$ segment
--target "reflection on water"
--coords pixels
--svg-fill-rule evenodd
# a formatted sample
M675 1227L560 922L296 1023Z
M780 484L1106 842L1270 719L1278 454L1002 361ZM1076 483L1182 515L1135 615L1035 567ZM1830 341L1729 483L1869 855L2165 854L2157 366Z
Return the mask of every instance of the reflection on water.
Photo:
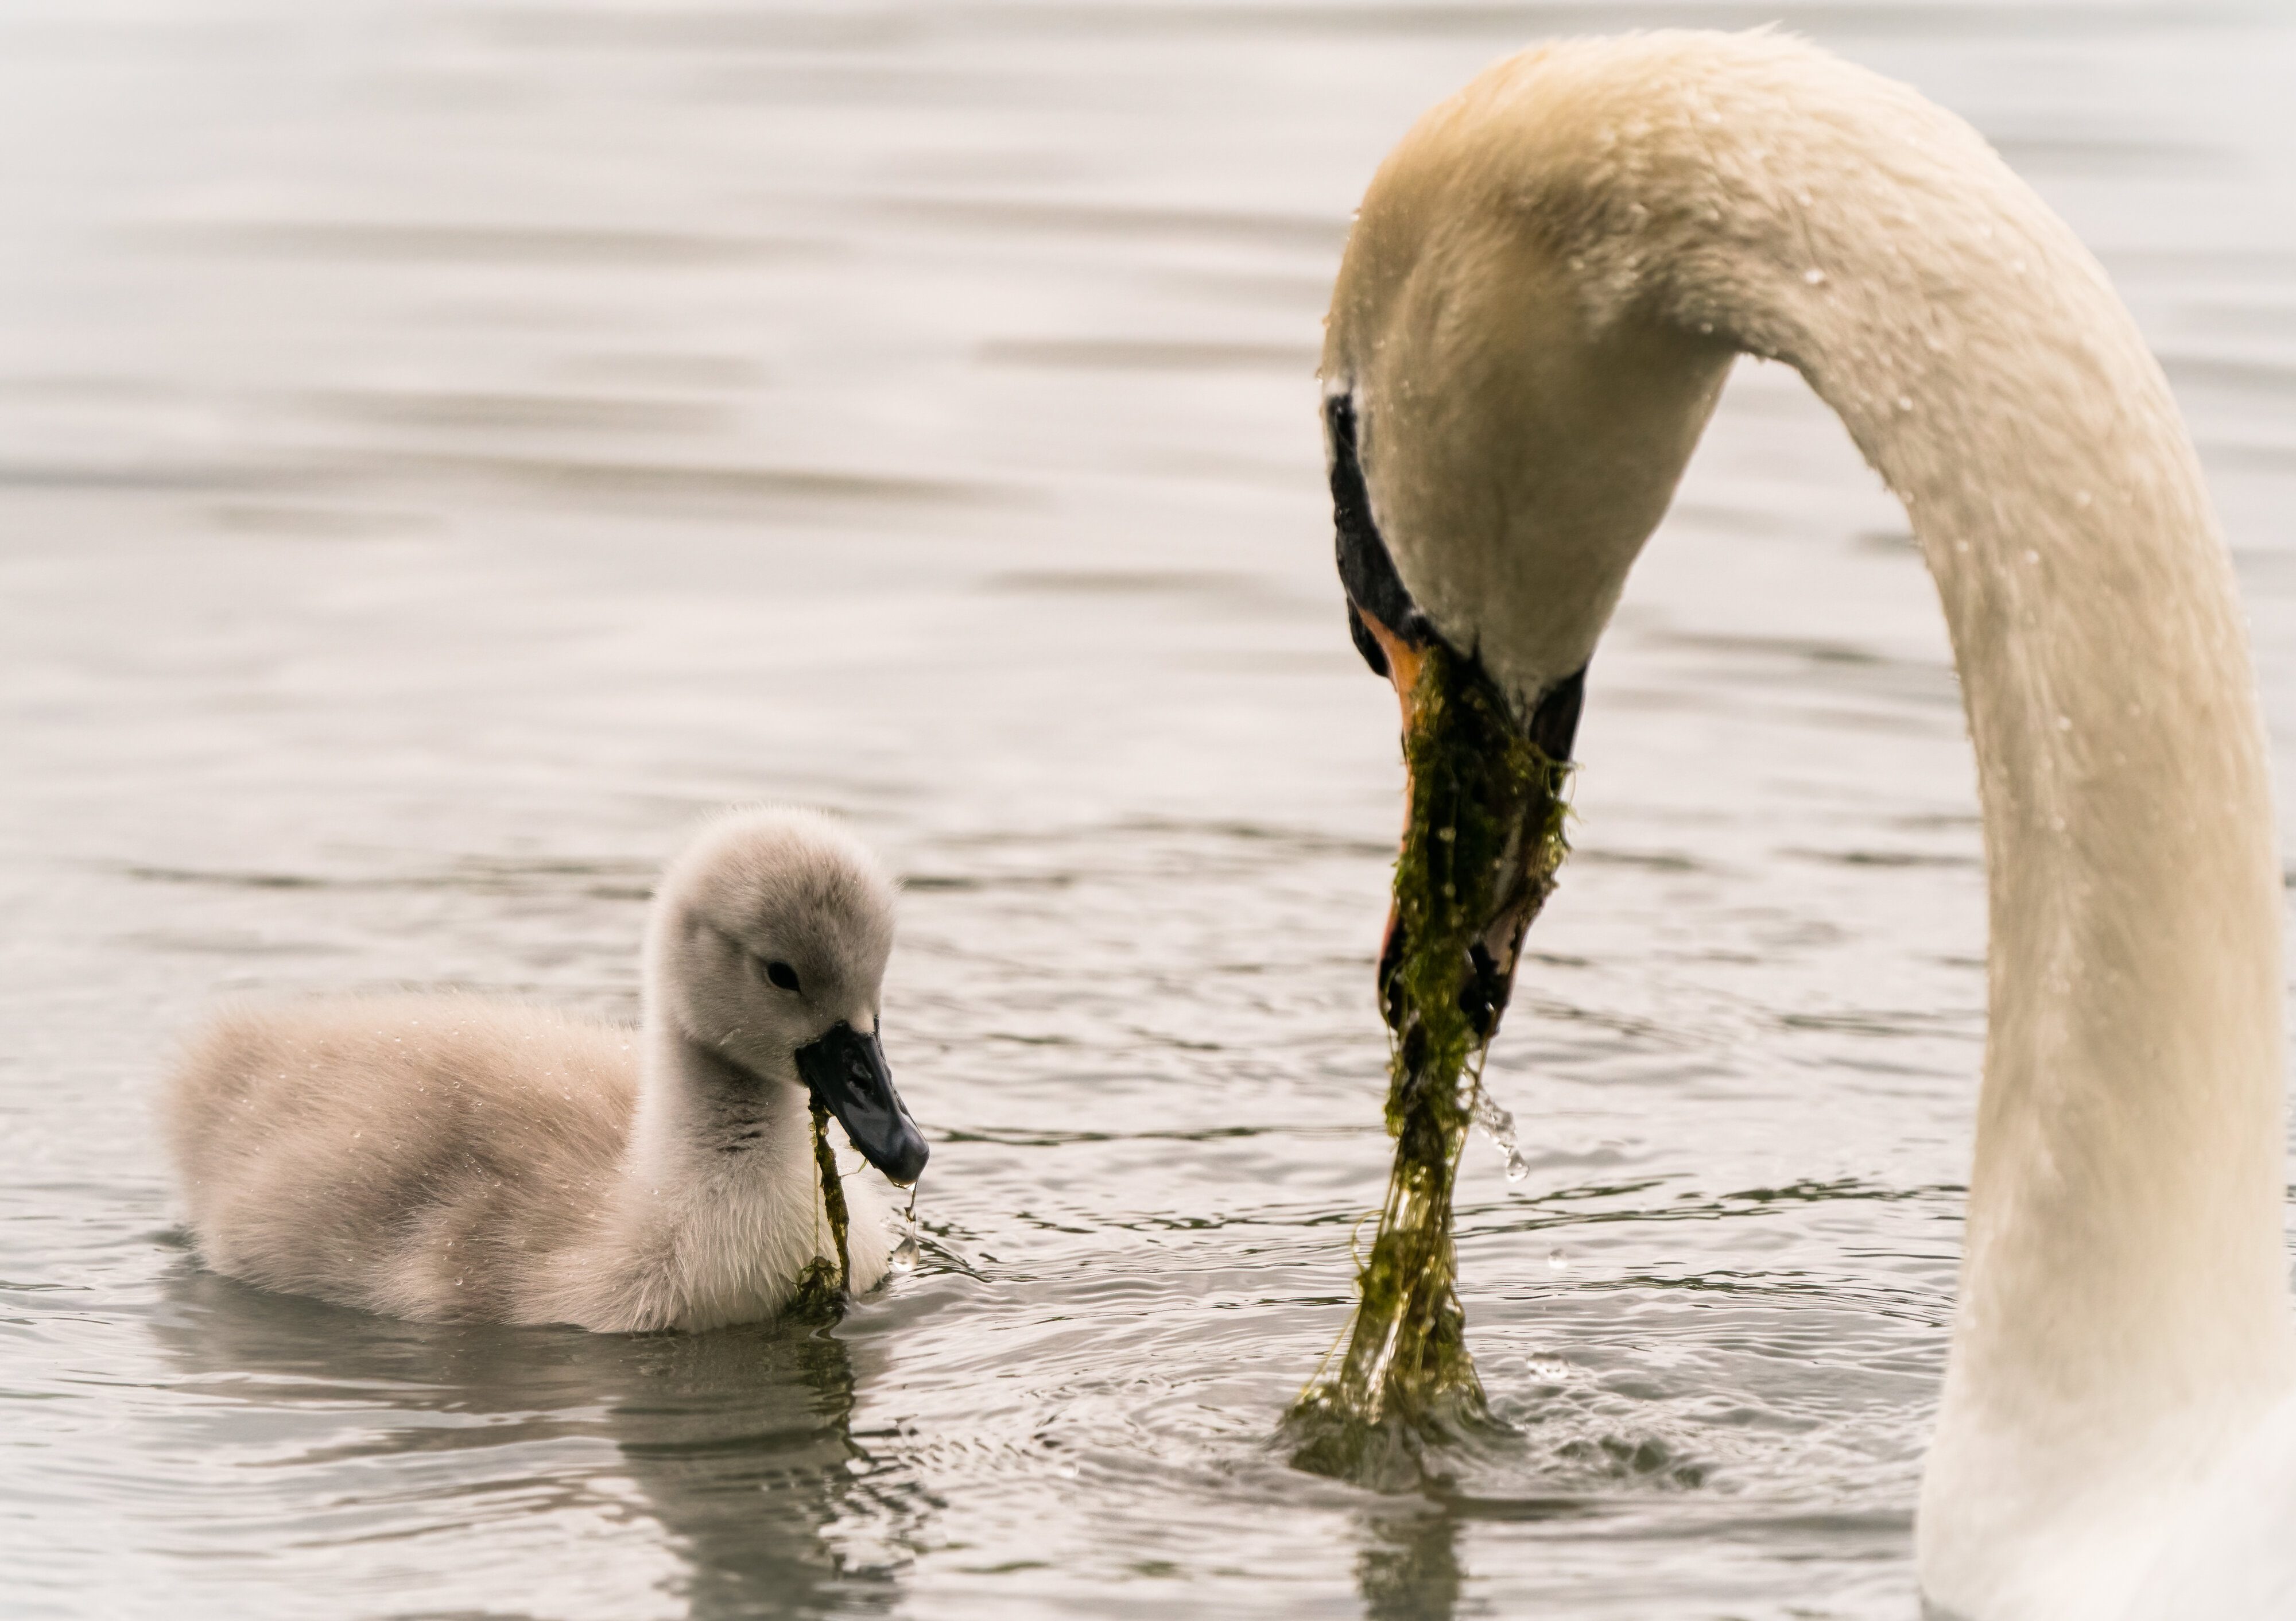
M1357 1576L1367 1621L1423 1621L1426 1617L1448 1617L1456 1613L1463 1576L1457 1552L1458 1525L1448 1514L1439 1511L1366 1517L1365 1546L1357 1561Z
M385 1322L318 1303L270 1294L201 1271L185 1262L163 1273L151 1326L171 1366L204 1400L199 1421L220 1449L236 1445L252 1422L269 1433L269 1466L316 1480L388 1471L424 1514L461 1498L450 1511L474 1522L518 1516L545 1478L554 1512L651 1519L677 1550L684 1568L671 1590L695 1617L882 1612L893 1607L901 1544L915 1543L931 1506L921 1494L899 1492L869 1504L889 1538L882 1563L851 1559L827 1535L869 1493L870 1453L852 1433L857 1377L854 1348L829 1333L760 1325L706 1335L595 1336L570 1330ZM406 1512L387 1501L330 1527L332 1538L385 1540L406 1535ZM529 1457L584 1458L586 1468L557 1463L529 1487L470 1491L475 1454L488 1472L512 1476Z
M1418 110L1534 33L1776 16L1969 114L2094 243L2165 359L2226 516L2282 759L2296 758L2296 149L2284 112L2296 30L2276 10L1953 4L1358 4L1059 3L621 7L580 0L25 0L0 27L0 1495L12 1617L917 1616L1501 1616L1628 1621L1909 1614L1911 1508L1948 1316L1983 1008L1983 886L1969 763L1939 616L1897 511L1793 378L1742 367L1589 682L1574 844L1488 1070L1529 1170L1471 1144L1457 1208L1462 1285L1478 1365L1509 1433L1460 1456L1427 1495L1384 1501L1286 1470L1270 1430L1345 1318L1349 1236L1384 1185L1383 1042L1370 982L1398 813L1392 700L1348 645L1332 565L1311 364L1348 215L1378 158ZM144 1113L174 1036L219 996L450 985L631 1018L644 891L695 814L753 796L837 806L908 877L886 1010L890 1055L932 1142L923 1266L822 1338L758 1329L687 1340L407 1327L202 1277L159 1233L175 1218Z

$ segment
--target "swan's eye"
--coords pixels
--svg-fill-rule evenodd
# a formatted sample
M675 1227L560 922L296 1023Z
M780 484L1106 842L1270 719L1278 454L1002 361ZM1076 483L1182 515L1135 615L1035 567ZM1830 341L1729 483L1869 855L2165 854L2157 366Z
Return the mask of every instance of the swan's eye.
M800 979L795 970L787 962L774 961L764 963L764 975L775 987L794 993L800 989Z

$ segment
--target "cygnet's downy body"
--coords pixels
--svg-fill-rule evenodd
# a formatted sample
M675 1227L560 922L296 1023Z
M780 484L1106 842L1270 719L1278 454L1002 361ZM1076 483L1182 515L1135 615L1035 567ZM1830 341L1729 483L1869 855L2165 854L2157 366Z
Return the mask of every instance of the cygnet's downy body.
M868 1161L898 1183L914 1182L928 1150L894 1090L878 1039L882 980L893 937L893 885L865 847L818 814L747 809L716 820L666 872L647 924L640 1029L459 996L346 1000L227 1014L199 1038L168 1088L165 1126L202 1259L216 1270L265 1287L409 1318L573 1324L598 1331L692 1330L771 1317L787 1302L808 1264L836 1257L814 1149L810 1101L820 1099ZM890 1264L894 1196L884 1180L865 1173L843 1178L852 1289L882 1281Z

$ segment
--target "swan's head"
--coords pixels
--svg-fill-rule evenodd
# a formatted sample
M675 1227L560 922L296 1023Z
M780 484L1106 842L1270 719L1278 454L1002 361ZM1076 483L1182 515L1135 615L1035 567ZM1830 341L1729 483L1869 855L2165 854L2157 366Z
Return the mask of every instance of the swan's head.
M894 936L894 885L871 851L835 823L816 812L750 807L715 819L665 872L655 903L648 935L649 1013L758 1085L804 1086L841 1122L859 1151L896 1183L914 1182L926 1162L928 1148L893 1087L878 1036L882 980Z
M1423 703L1417 684L1439 645L1454 676L1477 684L1551 760L1571 758L1587 665L1639 549L1658 522L1717 397L1734 346L1682 316L1655 255L1660 233L1618 197L1639 182L1606 145L1665 79L1582 46L1562 46L1505 61L1424 117L1381 168L1358 212L1336 284L1322 364L1328 464L1350 630L1367 663L1398 689L1410 759L1456 758L1454 741L1423 734L1456 707ZM1493 915L1475 919L1479 995L1503 1004L1517 945L1544 889L1503 873L1476 888L1493 897ZM1383 992L1406 943L1392 920L1382 969Z

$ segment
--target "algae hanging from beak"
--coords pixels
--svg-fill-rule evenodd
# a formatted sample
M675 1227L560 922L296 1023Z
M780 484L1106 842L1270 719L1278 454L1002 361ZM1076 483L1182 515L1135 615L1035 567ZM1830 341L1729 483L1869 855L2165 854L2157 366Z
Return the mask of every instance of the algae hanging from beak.
M1550 758L1518 726L1503 695L1478 665L1438 643L1426 649L1405 700L1409 809L1395 872L1393 917L1381 965L1381 997L1392 1043L1386 1124L1397 1147L1375 1237L1357 1269L1358 1304L1350 1328L1286 1416L1284 1432L1295 1466L1381 1489L1417 1485L1426 1445L1460 1433L1487 1416L1484 1394L1464 1342L1464 1313L1456 1296L1452 1196L1460 1155L1479 1101L1481 1061L1507 997L1523 933L1546 900L1567 848L1562 830L1569 763Z
M812 1135L821 1204L829 1224L834 1260L817 1256L802 1270L783 1314L783 1318L832 1325L842 1318L844 1304L851 1290L851 1275L849 1251L849 1214L833 1151L826 1132L829 1112L816 1097L810 1103Z

